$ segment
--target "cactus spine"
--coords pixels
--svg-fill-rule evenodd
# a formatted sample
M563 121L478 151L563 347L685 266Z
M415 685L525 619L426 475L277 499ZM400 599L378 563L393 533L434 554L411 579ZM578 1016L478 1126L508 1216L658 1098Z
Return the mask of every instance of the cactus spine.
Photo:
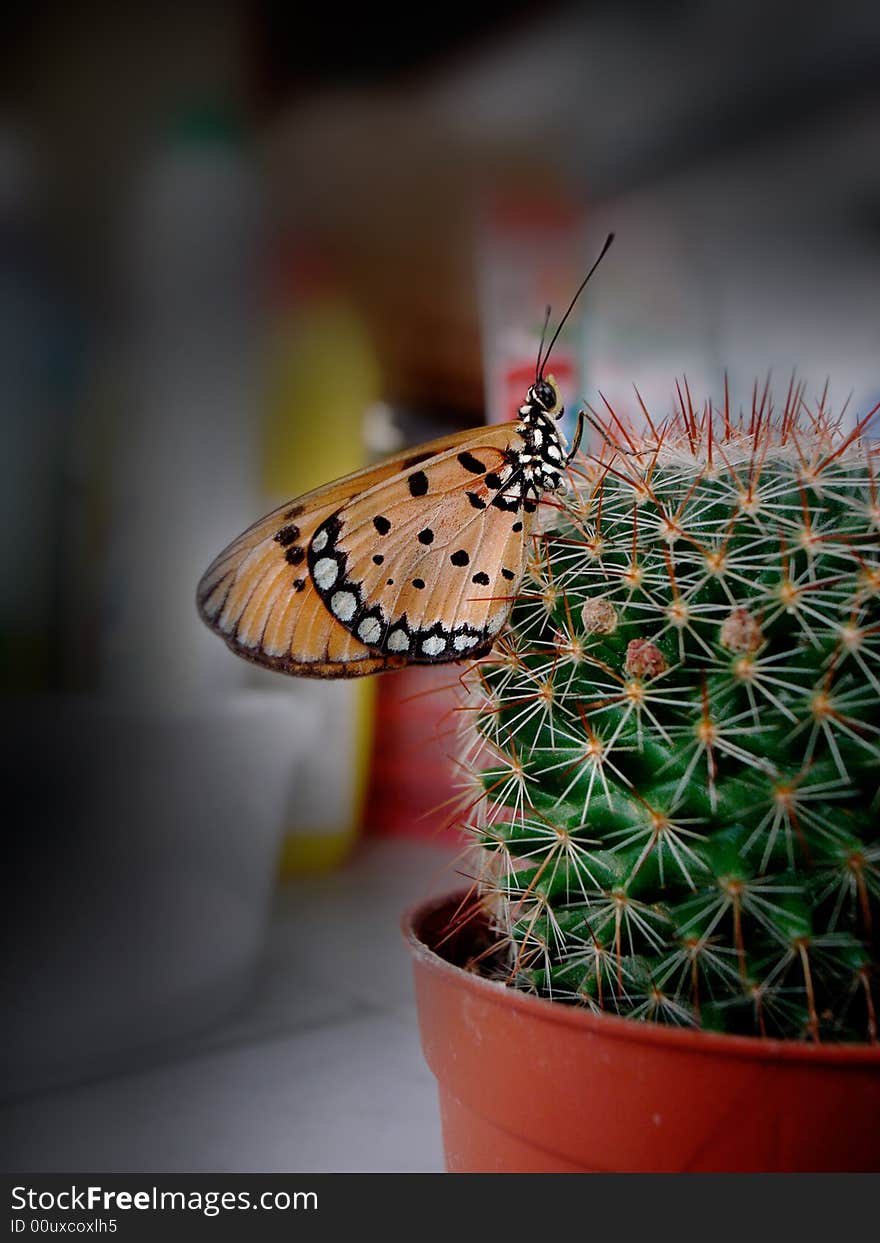
M880 509L873 455L857 430L847 437L823 405L808 411L802 390L791 385L783 410L774 412L768 392L737 417L708 405L697 414L686 392L675 415L658 427L648 416L638 432L610 410L592 419L599 438L568 495L551 508L508 629L492 656L468 672L466 765L481 793L470 827L481 847L480 888L503 947L503 975L510 983L551 997L638 1019L787 1038L875 1040L875 971L880 905Z

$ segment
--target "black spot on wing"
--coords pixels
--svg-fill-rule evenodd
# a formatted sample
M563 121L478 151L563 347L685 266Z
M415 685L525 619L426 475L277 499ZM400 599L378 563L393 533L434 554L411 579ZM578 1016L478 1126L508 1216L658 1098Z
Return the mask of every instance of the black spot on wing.
M424 588L425 584L424 580L420 578L416 578L412 580L412 586L417 589L420 590Z
M458 461L465 469L474 474L483 474L486 470L486 466L477 458L467 451L458 454Z
M488 575L484 572L481 571L474 574L471 581L475 584L483 586L488 586L490 581Z
M289 523L280 529L274 536L274 540L279 543L282 547L286 547L294 542L300 535L300 530L296 525Z
M487 504L486 500L473 491L468 491L466 494L469 501L472 507L478 510L482 510L486 508Z
M419 471L409 476L408 483L410 492L413 497L423 496L428 492L428 477L423 471Z
M466 550L460 549L450 555L450 561L453 565L461 567L467 566L470 560L469 555Z
M495 472L491 472L486 475L485 480L487 486L492 489L499 489L502 485L502 481L499 475Z
M434 539L434 534L433 530L429 528L426 528L419 532L418 537L419 542L424 545L430 545Z
M384 561L384 555L380 554L375 554L372 559L374 564L378 566L382 565Z
M380 515L373 518L373 524L375 528L380 535L385 535L391 530L391 522L384 516Z
M507 568L501 568L501 574L506 580L511 581L515 578L515 573Z
M286 561L292 565L299 565L304 559L304 549L300 546L294 546L287 549L285 556Z

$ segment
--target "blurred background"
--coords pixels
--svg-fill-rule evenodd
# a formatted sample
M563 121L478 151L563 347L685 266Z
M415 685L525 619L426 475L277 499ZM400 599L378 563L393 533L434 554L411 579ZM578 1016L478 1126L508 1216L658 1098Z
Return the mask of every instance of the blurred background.
M611 228L618 238L559 341L552 361L571 415L584 400L635 413L634 383L652 412L667 413L683 376L697 400L720 397L726 371L735 402L749 403L754 382L785 388L793 371L853 420L880 400L880 17L870 0L821 5L711 0L456 5L394 17L287 3L68 3L19 5L4 18L0 88L0 402L3 436L0 634L10 944L2 996L8 1165L55 1168L430 1168L441 1159L396 928L399 910L433 884L450 887L460 842L455 825L453 670L419 670L346 685L287 679L237 661L198 621L192 598L201 571L230 538L277 503L407 444L511 414L529 380L547 301L561 312ZM349 1082L355 1045L372 1088Z

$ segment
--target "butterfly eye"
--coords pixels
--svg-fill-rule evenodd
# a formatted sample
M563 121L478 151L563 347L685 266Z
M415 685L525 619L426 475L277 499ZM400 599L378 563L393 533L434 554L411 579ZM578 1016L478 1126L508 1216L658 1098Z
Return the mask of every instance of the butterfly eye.
M552 385L546 381L542 380L535 385L534 390L535 397L545 410L550 410L555 406L557 399L557 395Z

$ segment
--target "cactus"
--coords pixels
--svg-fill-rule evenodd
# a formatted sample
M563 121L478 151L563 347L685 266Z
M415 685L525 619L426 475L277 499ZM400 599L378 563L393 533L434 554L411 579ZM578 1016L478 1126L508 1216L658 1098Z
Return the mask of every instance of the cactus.
M608 408L590 419L598 438L567 494L542 507L549 513L503 640L467 673L465 769L480 793L468 826L481 847L479 886L498 938L494 959L506 982L545 996L636 1019L770 1037L875 1041L876 949L880 910L880 501L864 421L848 436L820 402L810 410L793 382L781 411L755 391L750 410L732 417L726 391L723 409L695 410L685 386L674 415L658 427L645 410L637 429Z

